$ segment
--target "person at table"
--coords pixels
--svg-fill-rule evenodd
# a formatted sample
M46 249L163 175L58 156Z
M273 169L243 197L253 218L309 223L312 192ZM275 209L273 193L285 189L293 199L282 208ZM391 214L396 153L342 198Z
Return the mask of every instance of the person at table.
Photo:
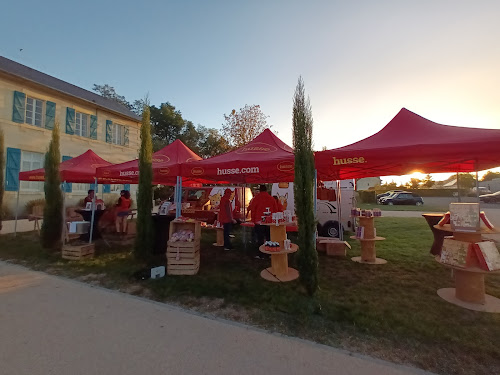
M89 191L88 189L88 194L84 199L84 207L88 206L87 205L87 203L92 203L94 199L95 195L95 191L94 189L90 189ZM104 202L100 199L96 198L95 200L96 206L97 204L101 204Z
M219 222L223 225L224 239L224 250L228 251L232 249L232 245L230 239L230 233L232 229L232 225L236 222L233 217L232 210L232 206L230 198L232 193L231 189L225 189L224 194L220 201L219 208Z
M130 192L127 190L122 190L120 194L122 194L118 200L116 207L116 227L117 233L122 234L127 234L127 218L130 212L131 201L130 196Z
M204 210L208 209L209 203L210 205L210 200L207 196L207 195L206 191L202 191L201 195L196 204L196 207L199 209Z
M270 240L270 230L269 226L265 225L261 225L262 217L269 207L271 214L279 211L275 199L268 193L265 185L260 185L259 189L259 193L253 198L248 208L248 209L251 214L251 219L255 224L254 228L257 239L257 248L261 245L266 241ZM261 258L260 252L255 256Z

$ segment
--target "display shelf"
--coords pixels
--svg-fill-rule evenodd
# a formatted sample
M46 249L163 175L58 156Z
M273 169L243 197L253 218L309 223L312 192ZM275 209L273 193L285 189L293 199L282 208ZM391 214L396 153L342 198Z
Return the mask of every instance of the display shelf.
M201 228L201 223L197 221L181 222L183 221L170 221L169 236L172 239L172 234L182 230L191 230L194 234L194 241L173 241L169 240L167 243L166 258L167 256L167 274L172 275L194 275L198 273L200 265L200 250Z
M288 254L296 252L298 249L298 245L292 243L290 246L290 250L286 250L283 248L279 251L269 251L265 250L265 245L261 245L259 248L259 251L263 252L261 253L271 254L269 255L278 254Z
M377 258L376 255L375 242L378 241L385 240L385 237L376 236L375 233L374 221L375 217L371 217L357 216L359 222L359 226L364 227L364 238L359 238L355 236L351 236L350 238L360 241L361 247L361 256L356 257L352 257L351 260L355 262L365 264L378 265L387 263L385 259Z
M500 273L500 270L494 271L488 271L475 267L461 267L440 262L440 256L436 256L435 260L445 267L452 269L455 281L455 288L443 288L438 290L437 293L441 298L448 302L470 310L494 313L500 313L500 299L485 293L485 275L491 274ZM482 228L477 231L452 231L450 224L442 225L434 225L434 228L445 231L449 231L453 233L453 239L470 243L474 243L482 241L482 234L498 233L497 231L486 228Z

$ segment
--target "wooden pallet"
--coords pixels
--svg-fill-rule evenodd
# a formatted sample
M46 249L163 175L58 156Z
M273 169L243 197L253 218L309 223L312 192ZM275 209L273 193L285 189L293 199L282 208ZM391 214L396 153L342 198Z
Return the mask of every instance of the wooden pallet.
M168 243L166 255L167 259L167 274L172 275L194 275L199 271L200 261L200 245L199 241L189 242L173 242L169 241Z
M75 245L71 245L65 244L62 249L62 258L64 259L75 260L90 259L94 257L95 249L95 245L93 244Z

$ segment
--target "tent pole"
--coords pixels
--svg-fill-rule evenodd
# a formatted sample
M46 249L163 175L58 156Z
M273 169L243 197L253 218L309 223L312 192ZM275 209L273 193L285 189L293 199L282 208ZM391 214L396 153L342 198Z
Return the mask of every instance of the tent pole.
M89 240L89 244L91 244L92 240L93 232L93 228L95 217L95 212L96 206L95 204L96 196L94 191L93 201L92 199L92 205L91 210L92 208L91 223ZM95 178L95 185L97 185L97 178Z
M17 231L18 213L19 204L20 186L20 182L19 184L17 194L16 206L15 219L14 236L15 238L17 235Z
M338 222L339 236L339 240L343 241L343 229L342 222L341 218L342 218L341 198L341 180L337 180L337 194L336 194L338 210L337 209L338 217Z
M314 178L313 182L314 186L313 191L314 217L316 221L317 219L317 190L318 186L317 175L317 169L315 169L314 174ZM313 238L314 248L316 249L317 242L316 240L318 235L317 231L317 227L314 233ZM295 186L294 184L294 188L295 190ZM293 216L293 211L292 214Z
M65 200L66 197L65 194L66 179L61 186L63 200L62 211L62 219L63 217L62 224L62 244L64 245L65 243L67 226L66 219Z
M478 176L478 172L477 170L475 171L476 175L476 196L478 204L480 202L479 197L479 183Z

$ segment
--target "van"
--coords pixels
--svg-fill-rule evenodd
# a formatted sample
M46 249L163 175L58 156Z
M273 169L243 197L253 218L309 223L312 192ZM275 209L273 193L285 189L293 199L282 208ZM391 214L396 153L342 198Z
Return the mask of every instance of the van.
M351 209L356 206L354 201L355 185L354 180L343 180L339 183L341 188L340 197L341 219L339 224L338 218L337 185L337 181L327 181L318 183L317 192L316 216L318 235L325 237L334 237L338 238L341 230L345 230L354 231L354 225L351 216ZM278 198L285 209L295 212L293 187L293 183L276 183L272 185L272 195Z

